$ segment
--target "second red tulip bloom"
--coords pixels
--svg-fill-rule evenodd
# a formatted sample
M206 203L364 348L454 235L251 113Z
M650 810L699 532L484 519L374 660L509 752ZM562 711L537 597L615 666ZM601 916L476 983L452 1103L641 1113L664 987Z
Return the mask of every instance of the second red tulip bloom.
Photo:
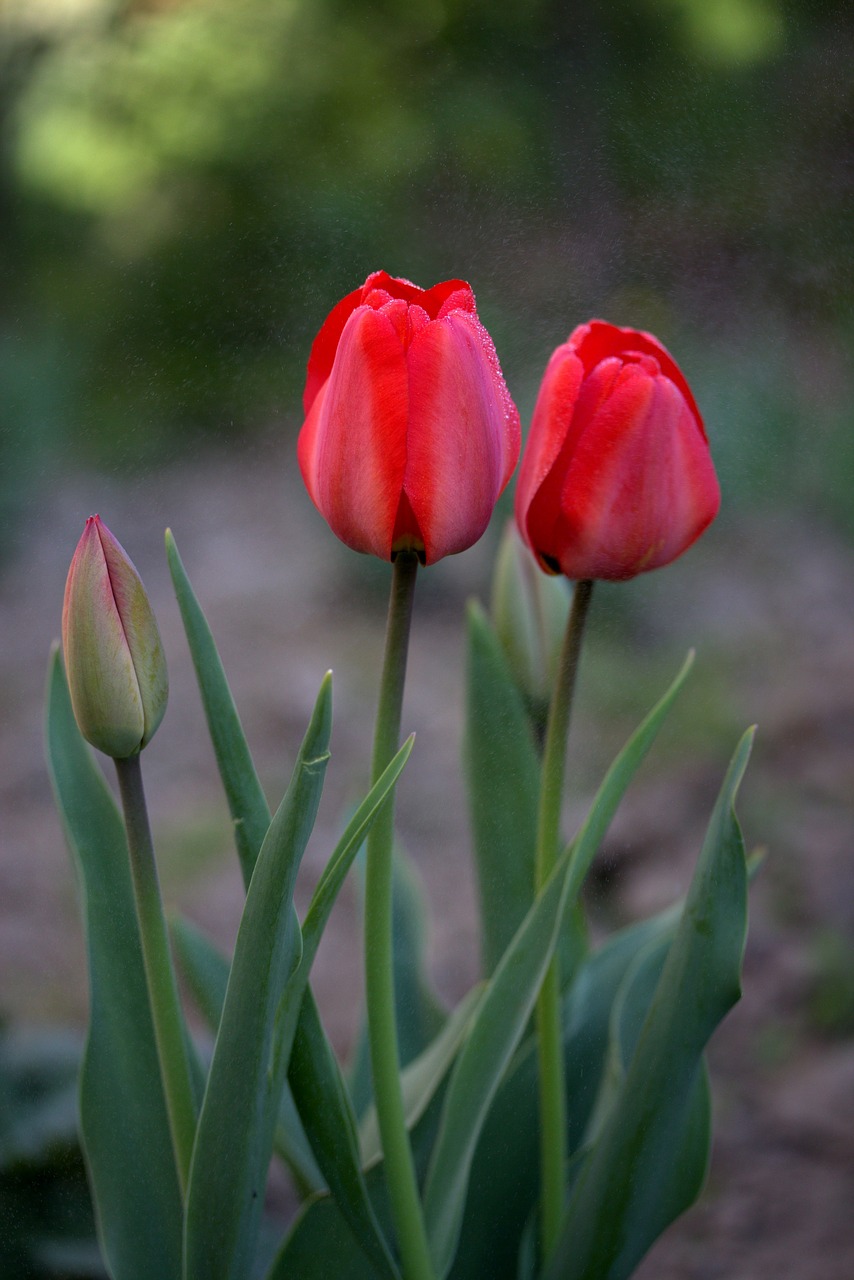
M523 537L547 571L563 573L573 579L627 579L675 560L699 537L718 512L720 495L702 419L686 379L666 349L651 334L594 321L579 327L552 355L544 376L517 485L516 516Z

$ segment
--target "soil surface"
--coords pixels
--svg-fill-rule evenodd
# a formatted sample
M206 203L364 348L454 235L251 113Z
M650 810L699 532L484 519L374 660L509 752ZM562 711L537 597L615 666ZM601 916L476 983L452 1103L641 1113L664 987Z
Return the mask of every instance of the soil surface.
M640 1280L852 1280L854 1261L854 556L850 546L802 519L757 516L722 520L681 563L624 587L598 589L572 737L569 825L579 816L611 754L669 680L689 644L699 646L697 672L656 764L644 767L606 841L590 884L590 913L599 931L662 907L685 888L726 762L743 727L756 720L761 728L739 806L748 846L767 846L767 860L754 885L743 999L715 1037L710 1057L717 1126L709 1184L699 1204L671 1228L638 1270ZM386 570L339 547L300 488L289 449L261 446L240 461L211 457L124 485L109 477L73 476L37 502L1 580L0 704L3 708L0 744L0 1010L19 1023L83 1025L86 1008L85 957L70 868L42 760L41 699L49 643L58 634L65 573L86 515L98 510L140 568L160 620L171 676L171 705L143 764L167 899L230 948L243 898L228 822L162 551L162 529L169 524L214 632L269 798L279 799L320 680L328 666L335 670L335 728L328 784L299 892L302 907L336 837L342 811L365 781L384 620ZM493 540L426 572L419 586L403 728L417 730L416 752L399 793L399 828L423 879L429 903L432 974L443 997L456 1001L478 975L475 897L459 762L462 709L462 616L468 594L487 595ZM353 1040L360 1000L357 902L347 885L318 959L314 986L333 1042L344 1056Z

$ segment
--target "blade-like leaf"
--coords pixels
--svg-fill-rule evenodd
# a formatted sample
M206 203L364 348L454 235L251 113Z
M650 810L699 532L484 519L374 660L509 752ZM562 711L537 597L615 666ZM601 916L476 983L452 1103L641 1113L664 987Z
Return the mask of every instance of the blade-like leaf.
M691 650L672 684L632 736L609 770L581 828L570 846L571 866L569 888L571 900L576 898L589 868L628 786L651 746L664 720L681 689L693 665L694 655Z
M622 750L604 780L580 833L561 857L543 891L538 896L488 984L465 1045L457 1061L446 1095L440 1131L429 1169L425 1194L425 1216L433 1264L440 1277L447 1274L456 1251L472 1159L483 1123L509 1061L520 1040L560 932L565 907L576 897L586 872L622 796L653 741L690 668L690 657L672 685Z
M298 971L291 977L280 1007L278 1022L279 1052L288 1054L296 1026L293 1052L289 1062L289 1088L284 1088L282 1121L299 1119L299 1126L290 1133L280 1122L276 1132L276 1146L304 1186L318 1164L362 1245L381 1267L381 1275L394 1274L393 1264L370 1206L362 1175L357 1144L340 1141L353 1119L345 1086L319 1020L308 983L311 966L325 925L347 872L376 815L395 784L411 752L413 741L411 737L394 757L351 818L316 887L306 918L303 933L303 952ZM184 926L177 931L184 957L200 989L199 995L214 1028L218 1025L229 964L195 931ZM295 1096L296 1112L287 1107Z
M215 1034L218 1029L230 971L229 961L207 937L185 918L177 917L171 923L172 934L181 968L191 993L211 1031ZM289 1166L301 1195L306 1196L324 1188L324 1181L313 1155L286 1081L283 1088L278 1120L274 1136L274 1149Z
M220 773L231 812L244 881L247 886L270 821L270 814L210 629L190 585L170 531L166 535L167 556L195 668ZM310 969L322 933L342 882L378 811L396 781L412 749L411 737L395 756L351 819L319 882L305 920L303 961L289 988L278 1020L278 1052L287 1060L301 1013L300 1005L307 990ZM314 1181L315 1166L298 1127L290 1134L288 1124L295 1118L286 1087L275 1142L299 1185L308 1186ZM312 1028L314 1034L323 1034L319 1023Z
M468 610L464 762L480 902L482 966L485 974L493 973L534 898L534 860L539 782L539 761L523 699L509 669L496 633L480 606L473 601Z
M537 1059L535 1040L530 1036L518 1049L490 1109L476 1149L457 1256L450 1272L452 1280L488 1276L493 1280L516 1280L516 1254L521 1234L539 1194L539 1165ZM671 938L679 912L671 909L651 919L617 932L585 960L563 1001L563 1032L569 1149L576 1150L588 1124L607 1052L610 1008L636 953L653 937Z
M690 1131L701 1148L705 1140L703 1067L702 1054L710 1035L740 994L740 974L747 924L747 873L743 844L734 811L735 796L748 759L752 738L749 732L738 746L716 805L685 907L621 1090L593 1146L570 1199L555 1254L546 1272L547 1280L623 1280L672 1218L673 1205L669 1197L659 1198L659 1183L667 1177L672 1158ZM682 1154L693 1177L703 1151Z
M303 956L301 967L310 970L322 935L338 893L351 866L376 816L400 775L411 753L415 735L410 735L383 772L354 813L326 866L315 888L303 925Z
M424 1195L425 1220L433 1266L439 1278L447 1274L455 1253L464 1207L471 1164L479 1134L498 1086L530 1016L544 974L557 941L568 889L569 859L564 855L524 920L486 989L449 1083L443 1109L441 1127L431 1159Z
M167 529L165 537L167 559L201 693L206 718L232 818L244 882L248 886L257 856L270 823L270 812L253 764L239 718L210 629L189 582L171 531Z
M301 936L293 904L293 890L299 863L314 823L329 754L331 723L331 675L325 677L287 792L265 838L252 875L239 932L195 1144L187 1202L185 1240L185 1280L238 1280L246 1275L251 1264L289 1048L282 1051L276 1032L276 1019L287 979L300 960Z
M330 1277L344 1277L348 1280L375 1280L377 1273L354 1237L335 1199L327 1194L314 1197L303 1206L268 1273L267 1280L326 1280ZM438 1094L434 1097L410 1134L417 1179L421 1179L435 1139L442 1089L441 1083ZM390 1207L383 1163L379 1162L366 1169L365 1178L371 1202L382 1229L390 1234L392 1229Z
M90 993L89 1028L80 1081L81 1130L103 1251L116 1280L178 1280L181 1269L181 1200L152 1025L123 824L106 784L76 726L59 655L52 655L48 683L47 756L56 799L77 870L86 930Z
M306 1127L311 1145L339 1207L353 1234L380 1276L399 1277L399 1273L386 1244L371 1203L361 1167L357 1132L351 1102L337 1063L321 1025L311 992L306 992L291 1054L289 1078L295 1102Z
M328 1196L307 1201L294 1224L288 1237L267 1275L267 1280L330 1280L339 1277L343 1280L377 1280L377 1271L357 1243L336 1201Z

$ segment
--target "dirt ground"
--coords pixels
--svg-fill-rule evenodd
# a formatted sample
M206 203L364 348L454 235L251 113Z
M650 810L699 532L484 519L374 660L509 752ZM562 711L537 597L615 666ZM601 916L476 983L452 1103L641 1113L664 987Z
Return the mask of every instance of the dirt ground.
M663 906L685 887L726 761L741 729L755 720L761 729L739 807L749 846L767 846L768 859L754 886L743 1000L717 1034L710 1052L717 1131L709 1184L701 1202L668 1232L637 1272L641 1280L852 1280L854 1255L854 551L804 518L726 518L678 565L593 599L601 618L584 659L572 757L576 767L568 822L580 812L612 750L646 707L629 681L613 680L636 659L653 701L689 644L699 648L697 681L683 695L688 704L658 766L645 769L608 837L591 886L591 910L599 929ZM0 814L0 1009L18 1022L83 1024L86 1004L85 961L70 869L48 789L41 739L41 697L49 643L58 633L65 572L86 515L98 511L129 550L145 579L161 623L172 687L169 710L144 765L167 899L230 947L243 897L222 799L162 551L162 530L169 524L212 626L269 796L278 799L323 671L335 670L335 728L328 786L307 858L303 904L334 840L340 813L365 780L385 607L385 569L341 549L303 495L289 450L265 443L238 460L212 457L125 485L111 477L72 476L34 502L17 550L0 578ZM430 906L432 971L442 995L456 1000L477 974L476 914L459 765L462 685L462 610L467 595L488 590L489 541L424 573L416 609L404 728L417 730L416 752L399 795L399 827L424 880ZM346 889L318 961L315 988L334 1044L344 1055L354 1035L360 992L356 898Z

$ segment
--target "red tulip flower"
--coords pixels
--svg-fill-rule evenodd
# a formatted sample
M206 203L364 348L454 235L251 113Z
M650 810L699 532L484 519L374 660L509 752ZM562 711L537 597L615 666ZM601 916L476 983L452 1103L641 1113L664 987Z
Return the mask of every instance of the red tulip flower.
M503 378L491 338L478 319L474 295L465 281L449 280L426 290L378 271L333 308L313 343L304 396L305 421L298 442L299 463L309 495L336 535L351 548L390 560L401 550L414 550L426 565L469 547L482 536L497 500L513 473L520 449L519 417Z
M669 353L651 334L596 321L578 327L553 354L543 378L517 486L516 515L521 533L545 570L575 579L624 580L674 561L702 534L719 510L720 493L701 416L686 380Z

